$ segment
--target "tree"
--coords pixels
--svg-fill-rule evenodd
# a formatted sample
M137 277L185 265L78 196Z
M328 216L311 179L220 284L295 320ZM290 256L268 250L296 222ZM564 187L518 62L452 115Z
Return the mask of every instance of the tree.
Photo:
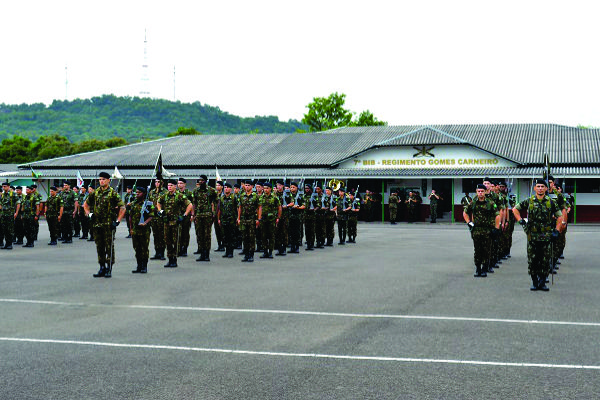
M35 160L42 160L65 156L72 154L73 146L71 142L65 137L57 134L39 137L31 147L32 151L36 154Z
M109 148L113 148L123 146L128 144L127 142L124 138L118 137L113 137L115 138L107 139L105 142L106 147Z
M177 131L168 134L167 137L172 137L182 135L201 135L202 133L191 127L189 128L179 127Z
M307 105L308 113L303 116L302 123L308 125L311 132L316 132L349 125L352 119L353 113L344 108L345 100L346 95L335 92L330 95L326 98L322 97L315 97L312 102Z
M0 158L5 163L23 163L31 160L31 147L32 143L29 139L18 136L14 136L11 138L2 140L0 147Z
M356 120L351 122L350 126L386 126L387 122L377 120L377 119L369 110L365 110L360 114Z
M89 139L76 143L73 147L72 153L75 154L95 151L105 149L107 148L106 143L97 139Z

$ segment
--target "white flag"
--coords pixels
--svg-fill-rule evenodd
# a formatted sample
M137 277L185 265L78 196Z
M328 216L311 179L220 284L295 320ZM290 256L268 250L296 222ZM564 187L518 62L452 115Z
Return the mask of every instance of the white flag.
M216 172L216 179L217 181L221 181L221 179L217 166L215 166Z
M111 178L116 179L123 179L123 177L116 166L113 173L111 177Z
M82 177L81 176L80 172L78 169L76 176L77 181L77 185L78 187L82 187L84 185L84 181Z

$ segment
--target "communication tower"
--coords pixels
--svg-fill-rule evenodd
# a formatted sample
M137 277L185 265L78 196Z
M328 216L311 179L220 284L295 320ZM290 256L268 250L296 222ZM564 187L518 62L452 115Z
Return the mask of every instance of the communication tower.
M145 28L144 43L144 55L142 67L142 73L141 84L140 97L150 97L150 87L149 76L148 65L147 42L147 32Z

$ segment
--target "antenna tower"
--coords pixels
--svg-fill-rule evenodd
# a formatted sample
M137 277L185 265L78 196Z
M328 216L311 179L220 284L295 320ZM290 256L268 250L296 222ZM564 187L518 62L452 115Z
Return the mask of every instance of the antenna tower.
M142 67L142 73L141 84L140 97L150 97L149 82L148 64L147 45L147 33L145 28L144 43L144 57Z
M68 99L68 73L67 66L65 66L65 101L69 100Z

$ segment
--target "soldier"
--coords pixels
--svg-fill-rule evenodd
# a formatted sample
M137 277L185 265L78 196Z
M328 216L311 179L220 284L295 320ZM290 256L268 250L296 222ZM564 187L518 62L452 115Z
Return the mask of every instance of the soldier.
M15 220L14 228L15 236L14 234L13 244L22 245L25 234L24 224L23 217L23 201L25 196L22 192L22 188L23 187L19 186L13 189L15 194L21 201L22 206L21 206L18 214ZM13 188L11 185L11 189Z
M430 206L430 223L436 223L437 216L438 210L438 202L440 199L440 197L436 192L433 188L429 196Z
M295 182L290 182L290 202L287 206L289 211L289 240L291 247L289 253L299 253L299 248L301 245L302 215L306 207L302 196L298 189L298 184Z
M188 218L181 223L180 247L178 250L178 256L186 257L189 244L190 240L191 218ZM188 199L191 201L193 200L193 194L190 190L186 188L187 181L184 177L180 177L177 184L179 192L183 193L186 197Z
M259 258L273 258L272 253L275 247L275 234L276 226L280 223L282 210L281 204L279 198L275 195L272 194L272 186L270 182L265 182L263 186L264 193L259 200L258 219L261 226L263 255Z
M348 215L350 211L351 205L349 198L346 194L344 188L340 188L338 192L339 192L339 197L338 197L335 209L337 214L338 231L339 241L338 245L345 245L346 240L348 219Z
M473 199L470 197L469 192L465 192L464 195L461 200L461 204L463 208L463 210L465 209L467 205L471 203Z
M84 204L84 208L86 216L93 215L93 223L92 228L97 250L98 260L100 267L98 271L93 277L103 277L110 278L112 275L112 267L115 261L114 240L116 229L125 214L125 207L123 202L115 190L110 187L110 175L104 171L99 174L99 188L89 195ZM66 210L66 214L70 213Z
M23 199L21 204L21 208L23 217L23 224L25 235L27 242L23 247L31 248L34 247L35 233L35 222L39 217L39 212L38 201L36 196L34 196L32 188L28 185L26 188L26 194Z
M396 224L397 220L397 215L399 200L398 196L397 191L395 188L391 193L388 200L389 205L390 221L391 224Z
M242 238L241 233L239 227L236 222L236 224L234 224L235 240L235 248L238 249L242 249ZM234 196L238 201L239 204L239 199L241 195L241 184L237 183L233 185L233 194Z
M214 251L225 251L223 240L223 234L222 229L219 225L217 220L218 206L218 202L223 193L223 182L219 180L215 184L216 196L213 201L213 218L214 224L215 234L217 241L218 247Z
M259 224L257 216L258 206L258 195L252 191L253 187L253 183L250 179L244 182L244 192L241 196L239 202L237 223L240 227L243 237L243 246L244 258L241 262L253 262L256 243L255 231Z
M233 258L233 253L236 241L236 235L235 226L237 225L238 207L238 199L232 192L232 185L227 182L224 185L224 193L219 201L218 214L218 222L223 232L223 238L225 249L225 254L221 257L226 258ZM205 261L209 261L208 256Z
M178 245L180 240L181 228L183 221L187 218L189 219L193 211L193 207L187 196L177 190L177 181L173 179L168 181L167 189L168 191L159 198L157 205L158 215L164 220L164 235L169 262L163 266L166 268L177 268L177 263Z
M365 220L368 222L372 222L373 220L374 193L367 189L365 193L365 199L364 197L365 205ZM339 223L338 225L338 231L339 229Z
M215 189L207 185L208 179L206 175L201 175L197 181L198 185L195 189L192 195L193 212L192 217L194 221L197 243L197 250L194 254L201 254L195 261L210 261L209 255L211 248L211 231L213 220L213 214L215 211L215 203L217 199L217 193Z
M414 191L411 190L407 199L405 202L407 207L408 217L408 222L411 223L415 222L417 218L417 213L416 215L417 209L418 199Z
M262 226L259 224L256 229L256 252L260 252L263 251L262 240L263 235L262 234ZM264 193L264 189L263 182L259 181L257 181L254 186L255 191L258 197L259 202Z
M57 195L57 190L56 186L50 186L50 195L47 200L45 206L45 214L47 222L50 235L50 241L47 245L57 245L57 239L60 233L60 220L62 219L63 211L64 211L63 202L61 197ZM84 220L88 221L88 218L84 218Z
M285 183L281 180L276 181L276 189L275 194L279 199L282 209L280 220L276 227L275 242L275 246L278 251L275 256L285 256L287 251L288 239L288 224L289 222L288 205L292 200L290 196L290 192L284 188Z
M326 237L326 210L322 209L323 205L324 194L320 183L315 184L315 201L317 205L315 213L315 229L316 245L315 247L320 249L324 248Z
M347 195L349 195L350 208L348 211L348 243L356 243L357 229L358 216L360 211L361 205L360 197L356 196L357 192L353 193L351 192Z
M502 200L498 194L498 190L496 182L486 177L483 181L484 186L486 186L486 197L493 201L495 203L500 214L500 223L502 224L505 219L506 208ZM490 252L491 253L492 265L488 272L493 272L493 268L499 268L499 242L500 236L499 232L492 235L491 247Z
M477 196L475 200L468 204L463 211L463 217L469 228L474 245L474 261L476 268L474 277L486 277L488 272L493 272L493 268L490 251L492 237L498 229L500 224L500 214L495 203L490 199L485 197L486 191L485 185L481 184L477 186L476 192Z
M132 235L132 243L134 250L137 263L137 267L131 273L147 273L147 266L149 258L149 245L151 230L151 222L154 215L154 206L152 201L146 199L147 189L144 187L136 187L135 199L130 204L130 223Z
M19 213L21 205L21 200L14 192L10 190L10 186L8 182L4 182L2 185L3 192L0 198L0 224L2 227L2 231L4 243L3 249L11 250L13 248L14 228L15 221Z
M42 196L37 189L37 184L33 183L31 186L34 195L37 199L38 207L38 214L41 215L43 210L43 204L42 202L43 198ZM39 226L39 219L35 221L34 226L34 230L35 240L38 240Z
M62 235L63 243L68 244L72 243L73 231L73 219L77 212L79 204L78 199L74 192L70 188L69 182L65 181L63 184L63 190L61 194L63 200L64 212L62 220L61 218Z
M75 237L80 238L81 226L79 218L79 209L82 207L77 207L77 209L73 216L73 230L74 232L73 237ZM78 204L80 205L83 204L79 202L79 188L78 186L74 186L72 190L75 195Z
M559 207L553 199L546 195L547 185L543 179L537 179L535 182L535 195L527 199L516 205L513 211L516 221L520 223L527 235L528 272L532 280L532 285L530 290L534 291L538 290L547 291L549 290L545 283L548 276L552 268L551 264L552 260L554 243L560 235L559 231L562 227L562 213ZM527 220L521 217L521 210L527 210Z
M164 223L161 217L155 215L151 222L155 252L155 254L149 259L154 260L165 260L164 254L166 245L165 242ZM156 210L159 198L168 192L162 187L164 183L159 179L155 179L154 184L154 188L148 194L148 200L152 201Z
M320 208L320 204L316 196L316 193L314 193L310 184L304 184L304 190L303 201L306 206L304 214L304 223L306 239L306 243L307 245L306 250L310 251L314 250L315 236L315 229L316 209Z
M82 206L80 206L78 214L79 214L79 218L81 226L82 233L78 240L84 240L88 239L89 229L89 218L85 218L85 212ZM88 194L86 186L82 186L80 189L78 201L80 205L83 205L87 198Z
M93 227L94 221L94 217L95 216L91 215L87 218L87 223L89 230L89 239L86 240L88 241L95 241L94 236L94 231ZM91 184L88 186L86 199L87 201L87 197L95 192L95 186ZM57 187L59 191L61 190L61 187ZM59 193L58 191L57 195L60 195L60 191ZM84 211L84 217L85 215L85 209Z
M124 197L124 201L126 209L126 213L125 216L128 233L127 238L132 238L132 227L131 208L132 204L136 199L136 193L133 192L133 187L130 185L126 185L126 192Z
M549 193L549 197L555 200L562 214L562 230L559 231L560 234L556 242L555 250L553 256L553 273L557 273L554 270L558 269L558 264L560 264L559 258L562 254L564 250L566 243L566 237L568 218L568 213L567 208L568 204L564 196L555 184L555 180L552 176L548 176L548 180L550 187Z
M335 222L336 212L335 210L337 199L333 194L332 188L327 187L325 191L325 195L322 203L322 207L325 211L326 244L324 245L329 247L333 246L333 241L335 237Z

